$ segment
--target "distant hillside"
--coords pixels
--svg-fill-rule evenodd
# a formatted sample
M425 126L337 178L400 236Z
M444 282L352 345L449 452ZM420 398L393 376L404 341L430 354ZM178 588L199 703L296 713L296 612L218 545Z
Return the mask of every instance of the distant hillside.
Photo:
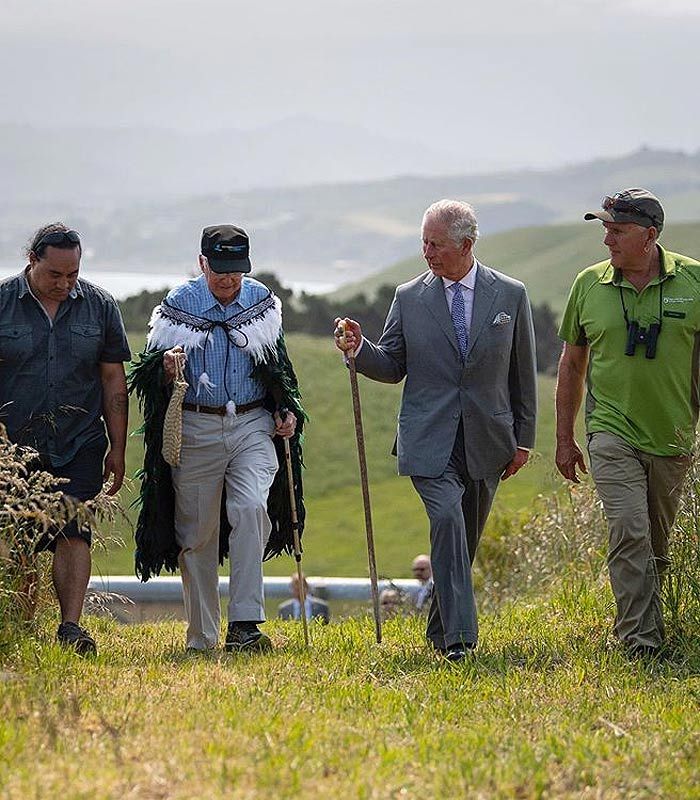
M586 223L545 226L514 230L487 237L477 243L476 256L485 263L523 281L528 288L532 302L537 305L547 302L557 314L562 310L573 278L580 269L607 258L607 250L602 244L602 226L594 222ZM373 293L381 286L399 284L425 271L426 265L421 257L414 257L400 262L360 283L345 286L330 296L339 299L350 297L361 291ZM700 222L669 224L664 231L660 241L665 248L700 260Z
M6 194L16 202L32 201L40 184L42 200L129 201L187 197L215 192L240 192L255 187L275 187L362 180L378 180L409 172L417 174L461 173L469 162L467 156L433 150L419 142L383 137L358 126L299 116L254 129L232 129L202 133L184 133L166 128L104 127L41 128L25 125L0 124L0 169Z
M548 171L525 170L491 174L430 177L405 176L389 180L241 190L241 183L215 183L203 167L199 172L167 145L170 139L162 141L173 182L152 199L126 202L123 192L112 192L113 178L97 181L93 195L86 194L82 202L71 202L75 187L71 184L60 194L60 181L49 167L60 151L50 147L36 163L59 182L50 191L25 194L23 203L8 190L0 199L0 264L14 267L32 230L43 222L59 218L81 231L85 245L85 264L93 270L108 269L174 272L187 270L195 261L202 226L227 221L244 225L251 234L252 258L256 269L275 272L283 283L322 283L335 286L358 281L418 252L421 215L428 204L442 197L464 198L475 205L484 239L502 231L578 221L585 209L599 206L601 196L627 186L643 185L659 194L672 221L700 221L700 155L644 149L624 157L599 160ZM140 175L151 175L153 164L142 165L136 144L125 133L124 158L99 163L123 177L125 192ZM18 162L6 161L15 170L32 166L31 138L27 136L27 150ZM95 165L86 154L77 173L92 176ZM197 189L186 182L176 185L183 168L189 177L197 174ZM137 146L158 150L159 140L155 135ZM25 184L45 188L43 179ZM345 164L346 155L342 150L336 157ZM375 153L370 141L362 146ZM0 175L4 161L0 146ZM329 180L338 173L326 171Z

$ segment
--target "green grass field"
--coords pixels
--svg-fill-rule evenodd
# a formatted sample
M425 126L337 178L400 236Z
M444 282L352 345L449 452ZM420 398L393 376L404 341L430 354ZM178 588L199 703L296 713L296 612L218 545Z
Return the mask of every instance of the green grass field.
M161 800L335 797L363 800L421 800L425 797L534 800L700 798L697 778L700 755L700 563L697 533L700 468L687 489L671 551L671 592L664 594L669 643L663 660L630 661L610 636L614 606L604 566L605 529L590 486L534 500L560 485L552 476L552 380L541 379L540 454L524 474L504 485L477 560L475 581L480 610L480 644L467 661L450 665L424 643L424 619L411 615L386 620L382 645L375 644L373 621L366 615L311 627L312 650L306 651L299 623L272 620L264 625L275 647L268 655L241 656L218 650L198 655L185 654L183 622L125 625L104 617L83 618L100 646L96 659L83 659L54 645L56 605L41 606L36 623L22 628L4 593L0 647L0 798L60 798L64 800ZM307 441L309 516L305 556L308 573L366 574L364 536L346 371L329 341L289 337L312 419ZM427 544L427 522L407 480L395 478L389 455L398 390L362 381L380 573L405 576L412 556ZM130 546L101 556L112 573L131 571ZM276 575L292 572L292 559L279 559L269 565ZM130 470L140 462L138 439L129 448Z
M364 522L348 374L331 340L290 334L288 342L310 418L305 445L305 487L308 515L305 542L304 569L310 575L367 575ZM412 557L428 548L428 532L425 514L409 480L396 476L396 463L390 452L393 442L401 387L378 384L360 377L360 381L379 572L390 577L409 576ZM540 408L537 449L530 464L517 476L503 483L497 496L493 519L528 508L536 495L560 486L553 469L553 379L540 377ZM107 575L133 574L132 535L128 525L122 524L114 533L127 544L123 548L109 542L107 550L95 550L94 571ZM133 475L143 461L141 438L131 437L128 442L127 473ZM293 559L282 557L266 563L266 574L283 575L293 571ZM135 498L138 485L134 484L121 493L126 506ZM136 429L141 424L136 405L132 402L130 429Z
M486 237L478 242L475 253L482 261L524 282L527 287L531 301L538 305L546 302L558 313L562 312L573 278L581 269L608 257L608 252L602 243L603 229L599 223L580 223L544 226L511 230ZM332 295L339 298L346 298L361 291L370 292L384 285L397 285L425 271L425 264L418 251L415 257L401 262L356 284L345 286ZM666 248L700 260L700 222L669 224L661 236L660 242Z
M629 663L609 640L610 598L605 585L585 587L572 580L545 599L522 601L481 618L481 645L471 660L455 666L437 658L423 642L423 621L414 617L393 619L384 625L384 643L375 645L372 624L367 617L312 629L313 649L305 652L298 623L268 622L276 650L265 656L237 656L221 652L191 657L182 652L183 623L124 626L97 617L87 620L102 649L96 660L83 660L52 645L53 622L18 646L0 672L0 795L7 800L60 797L66 800L188 800L192 798L331 797L371 800L426 798L682 798L700 797L697 779L700 754L700 652L678 652L669 663Z

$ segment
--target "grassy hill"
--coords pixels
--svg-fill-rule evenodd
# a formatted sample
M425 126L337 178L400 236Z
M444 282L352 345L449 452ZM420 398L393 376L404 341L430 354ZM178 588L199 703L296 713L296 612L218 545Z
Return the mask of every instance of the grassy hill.
M310 574L363 575L367 572L363 510L361 498L348 374L330 337L321 339L300 335L289 335L289 349L298 373L306 407L311 418L305 442L306 477L305 482L308 516L305 538L305 569ZM396 476L396 460L389 454L393 443L401 387L374 383L361 377L360 382L379 572L392 576L408 575L412 557L428 547L427 524L423 509L408 479ZM517 476L502 484L497 497L493 525L500 516L508 516L528 507L537 494L559 485L553 470L553 379L540 377L540 417L537 450L532 462ZM95 567L106 574L129 574L133 572L132 537L128 524L121 524L116 532L128 544L121 548L112 543L106 551L95 551ZM130 437L127 450L127 474L133 475L142 463L143 450L140 437ZM267 575L284 575L292 571L292 560L285 557L266 563ZM130 430L141 425L138 410L132 400ZM129 504L136 496L137 489L135 485L122 491L124 504ZM129 338L135 343L140 339L135 335Z
M697 221L700 217L700 154L641 149L621 157L605 158L549 170L527 170L461 175L405 175L387 180L306 185L279 186L243 191L217 189L224 172L218 162L213 181L197 171L184 169L178 155L173 141L159 143L150 134L143 142L134 132L116 131L117 140L132 137L135 149L129 159L136 184L149 185L148 202L125 198L118 187L111 192L103 181L69 174L71 191L81 202L67 203L64 191L58 204L29 192L25 203L17 205L16 194L35 184L27 177L17 180L17 169L55 177L56 170L39 169L36 165L45 163L45 135L14 130L4 141L0 125L0 173L18 188L17 192L5 189L14 202L0 207L0 262L9 270L19 268L18 254L37 219L61 218L80 231L86 246L85 265L96 273L104 269L188 274L195 261L197 240L203 224L213 220L230 220L242 225L251 233L254 263L259 271L273 271L287 285L337 285L358 281L418 252L420 219L427 205L442 197L461 198L475 205L483 234L489 237L503 231L559 223L580 222L583 209L597 207L603 195L627 186L646 186L661 198L671 221ZM197 190L210 192L205 195L183 196L169 189L158 197L152 177L155 164L168 163L167 184L179 170L186 187L195 173ZM88 172L89 160L70 132L64 151L79 152ZM117 176L122 159L110 159L103 151L99 163ZM351 156L347 147L329 170L320 169L328 177ZM137 167L133 157L145 146L150 152L142 170ZM91 200L77 187L81 181L100 190ZM275 148L290 163L295 162L293 148ZM217 162L209 147L200 166ZM74 160L66 156L58 166L68 171ZM494 263L509 267L510 262L493 258ZM137 190L129 183L129 198ZM91 135L90 150L98 141Z
M525 282L533 304L549 303L556 312L562 311L573 277L584 267L606 258L609 253L602 243L603 233L601 224L579 223L522 228L488 236L478 242L476 250L477 257L485 263ZM396 285L426 270L424 259L418 255L371 276L362 282L345 286L333 294L334 298L347 298L362 291L371 292L385 284ZM680 252L700 260L700 222L668 224L661 238L661 244L669 250Z

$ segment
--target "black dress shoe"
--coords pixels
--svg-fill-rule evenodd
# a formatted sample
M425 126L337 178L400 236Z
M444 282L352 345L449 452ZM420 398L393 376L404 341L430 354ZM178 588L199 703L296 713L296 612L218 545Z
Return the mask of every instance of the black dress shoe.
M65 647L74 649L76 653L82 656L96 655L97 649L95 641L86 630L74 622L62 622L58 628L56 636L58 642Z
M461 644L456 644L448 647L446 651L444 656L447 661L454 662L460 662L466 658L467 652Z
M637 645L627 649L627 655L630 660L639 661L645 661L660 660L663 656L662 648L649 645Z
M475 643L465 643L459 642L448 646L444 653L445 659L451 662L458 662L464 660L467 656L470 653L475 649L476 645Z
M257 624L252 622L229 622L225 644L225 650L229 652L258 652L267 651L272 649L272 644L270 638L258 629Z

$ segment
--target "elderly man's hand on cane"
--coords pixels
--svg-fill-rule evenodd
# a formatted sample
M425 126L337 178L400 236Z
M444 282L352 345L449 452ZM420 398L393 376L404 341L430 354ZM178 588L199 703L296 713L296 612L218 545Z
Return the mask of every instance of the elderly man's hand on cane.
M360 346L362 341L362 331L359 323L349 318L336 318L334 335L336 347L346 354L351 350L353 355Z
M297 421L295 415L287 409L283 409L279 412L274 412L275 430L275 434L285 439L289 439L294 435Z

